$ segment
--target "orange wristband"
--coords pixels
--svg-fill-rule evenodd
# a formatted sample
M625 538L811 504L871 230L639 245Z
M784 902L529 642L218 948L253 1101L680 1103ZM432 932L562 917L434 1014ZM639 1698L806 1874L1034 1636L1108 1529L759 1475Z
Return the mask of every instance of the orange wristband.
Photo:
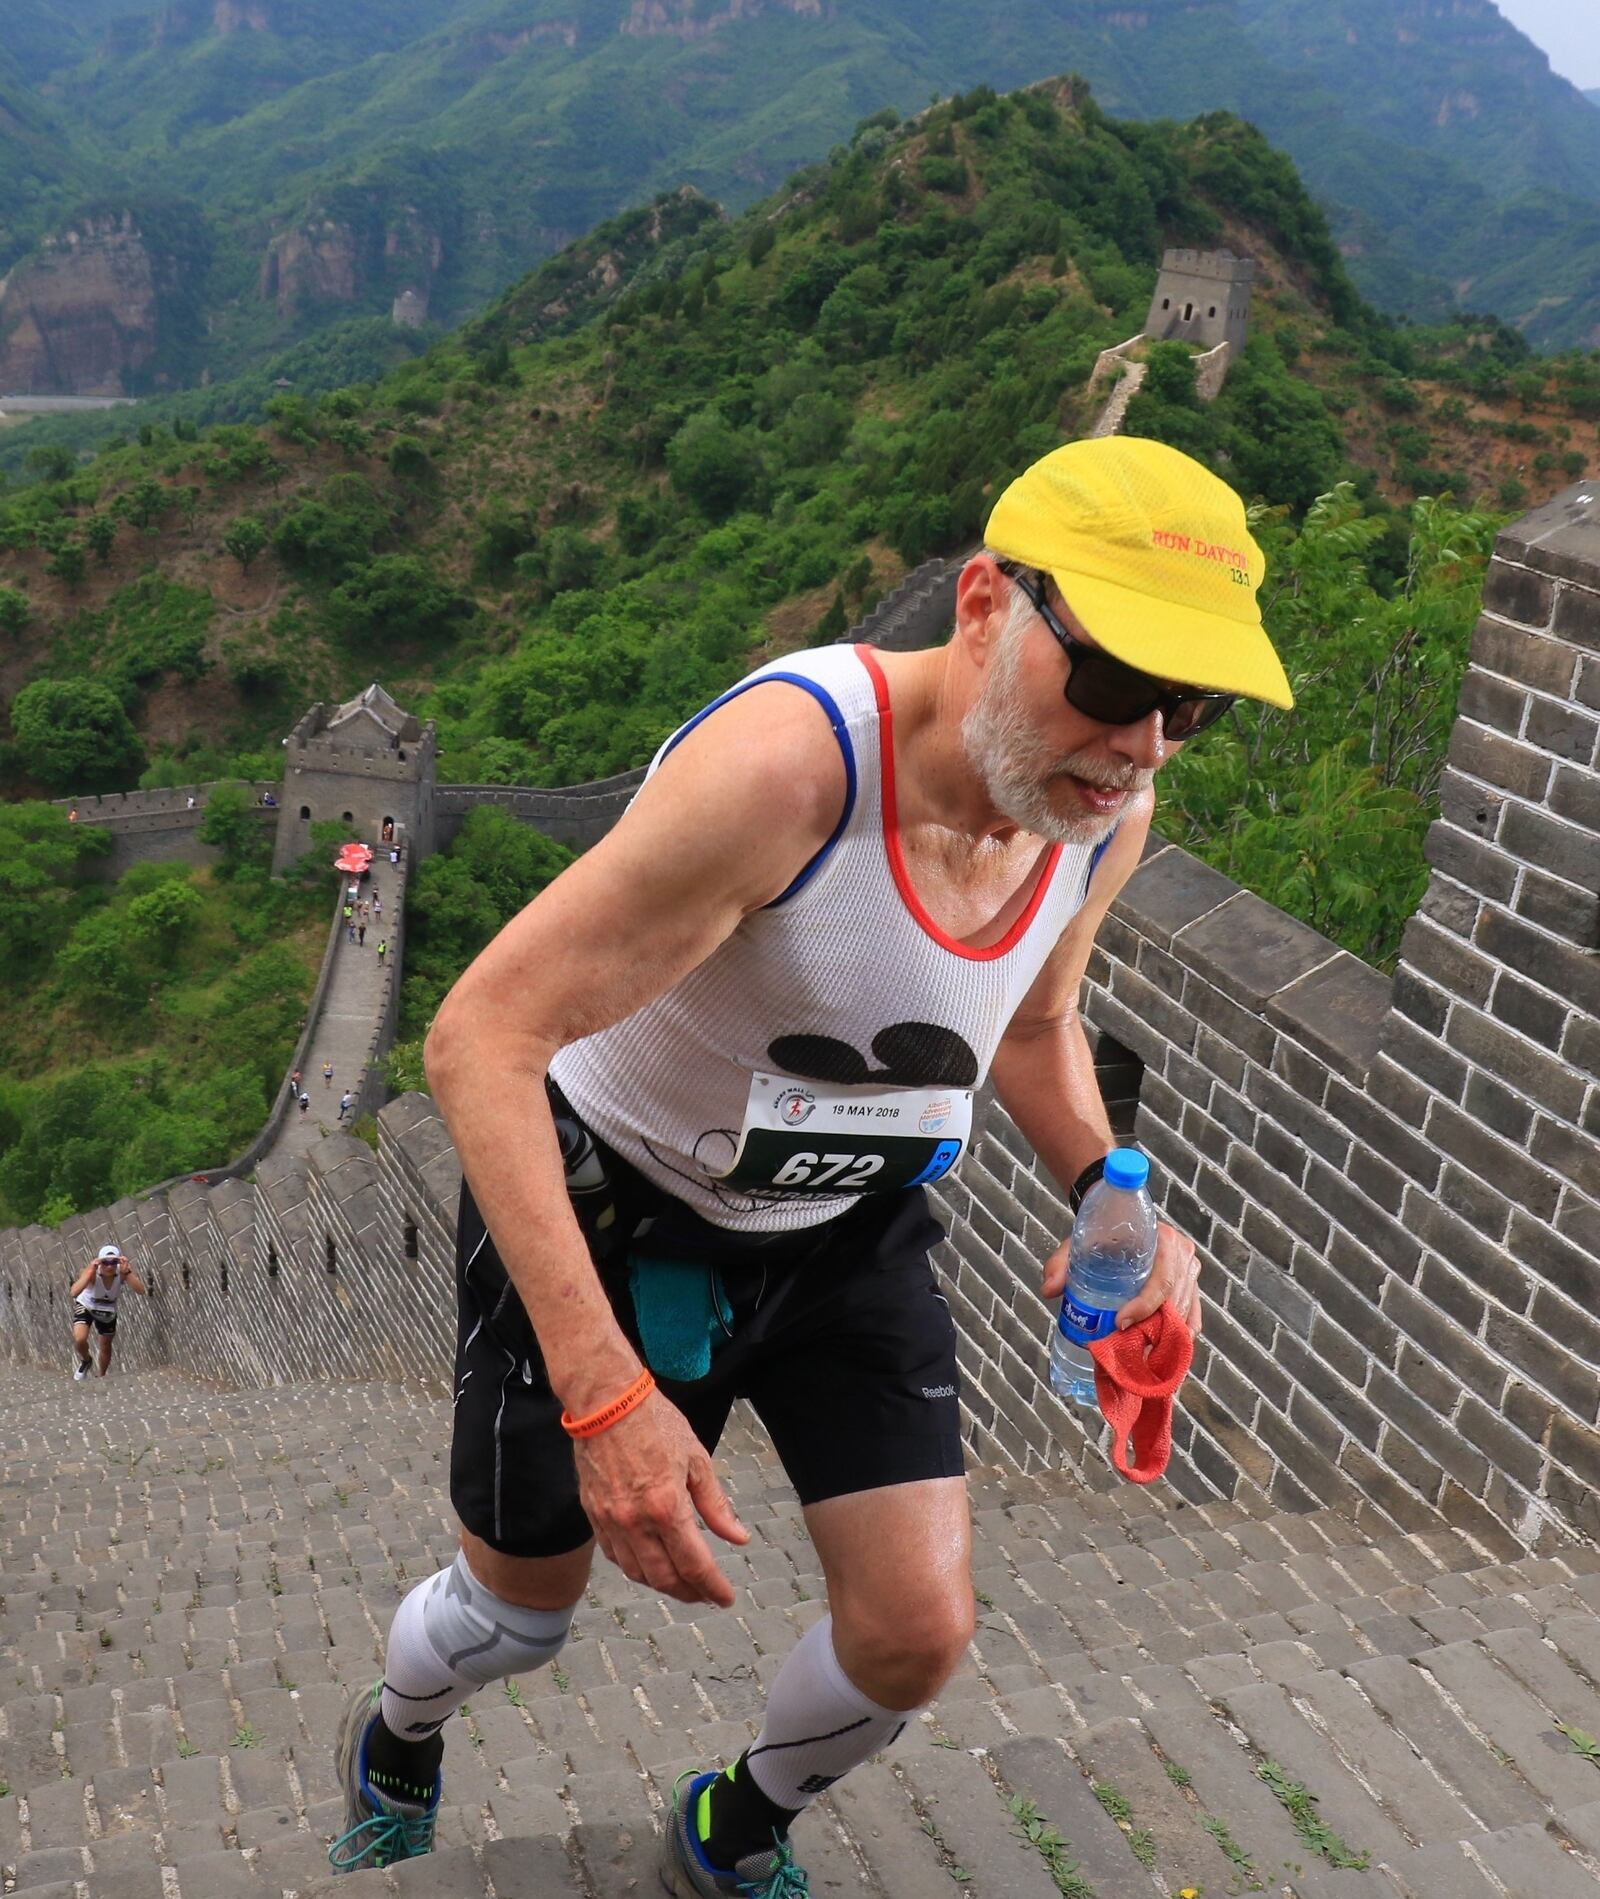
M592 1437L609 1428L644 1401L655 1387L654 1375L646 1367L639 1376L619 1397L583 1418L575 1419L564 1409L561 1418L562 1427L575 1439Z

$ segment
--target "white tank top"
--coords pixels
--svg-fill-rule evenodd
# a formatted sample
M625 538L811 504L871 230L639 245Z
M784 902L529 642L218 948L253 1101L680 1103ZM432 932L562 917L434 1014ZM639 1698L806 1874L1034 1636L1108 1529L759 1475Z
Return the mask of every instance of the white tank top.
M96 1271L87 1288L77 1295L77 1303L93 1309L105 1311L115 1311L125 1284L120 1275L114 1272L111 1281L108 1285L97 1265Z
M558 1050L550 1068L554 1080L589 1127L645 1176L719 1227L752 1233L791 1231L832 1219L853 1205L857 1195L739 1188L718 1178L734 1163L756 1076L794 1080L776 1099L804 1117L821 1101L885 1101L897 1090L917 1090L925 1133L949 1099L981 1086L1000 1037L1083 898L1102 845L1050 846L1026 908L999 942L978 950L947 936L922 908L906 872L897 825L891 712L886 680L871 648L842 646L791 655L761 667L678 730L655 757L652 773L677 742L730 698L779 679L810 692L829 716L847 768L846 807L831 839L783 894L744 920L707 960L662 995L619 1023ZM889 1113L891 1109L845 1106L834 1114Z

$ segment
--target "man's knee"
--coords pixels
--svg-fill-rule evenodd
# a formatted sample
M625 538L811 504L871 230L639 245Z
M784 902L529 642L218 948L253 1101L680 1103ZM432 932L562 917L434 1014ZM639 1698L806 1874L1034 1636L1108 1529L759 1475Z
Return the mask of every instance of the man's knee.
M500 1552L470 1531L462 1529L461 1550L472 1576L501 1601L530 1609L555 1610L575 1606L583 1597L592 1564L594 1546L592 1542L575 1551L549 1558L513 1557Z
M974 1627L975 1606L970 1590L962 1586L907 1600L904 1596L875 1603L832 1604L836 1651L846 1672L863 1693L887 1707L912 1708L932 1700L959 1665L971 1641Z

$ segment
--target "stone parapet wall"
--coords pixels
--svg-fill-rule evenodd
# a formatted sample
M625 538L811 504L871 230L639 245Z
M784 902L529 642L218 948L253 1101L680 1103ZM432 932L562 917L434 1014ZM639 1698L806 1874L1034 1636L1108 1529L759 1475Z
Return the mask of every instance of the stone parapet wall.
M1428 856L1433 873L1392 981L1159 838L1112 909L1092 954L1082 1007L1105 1059L1138 1081L1135 1132L1152 1157L1160 1201L1206 1260L1207 1322L1178 1417L1171 1481L1192 1496L1258 1494L1281 1508L1335 1503L1374 1527L1453 1524L1491 1550L1600 1535L1600 1319L1595 1315L1600 1203L1600 506L1577 487L1503 535L1489 573ZM382 1370L439 1388L451 1362L451 1245L459 1167L431 1103L413 1095L381 1110L379 1153L338 1135L297 1166L264 1165L253 1182L184 1183L150 1200L0 1236L0 1348L16 1357L64 1357L66 1283L113 1231L156 1276L149 1312L134 1308L124 1347L131 1363L171 1363L248 1382ZM938 1196L951 1233L939 1260L961 1328L967 1431L976 1450L1028 1468L1092 1455L1080 1418L1044 1387L1048 1318L1036 1295L1040 1266L1068 1225L1062 1201L998 1101L982 1100L973 1151ZM949 568L910 579L879 627L931 626ZM445 787L460 821L474 794L622 806L633 784L534 794Z
M199 822L213 784L197 783L185 786L88 795L51 801L56 808L65 811L77 810L79 821L115 829L122 824L150 818L177 816ZM256 781L249 787L257 801L268 792L278 794L278 780ZM191 797L197 801L193 808L187 803Z
M156 790L101 794L52 801L59 810L77 812L77 822L109 832L112 848L104 855L85 862L84 872L98 880L115 880L138 862L179 861L202 865L218 862L221 852L200 840L198 833L212 784ZM262 807L259 814L264 835L274 835L279 811ZM259 781L251 787L258 805L265 792L279 793L276 781Z
M1197 398L1202 401L1213 401L1222 390L1230 364L1233 346L1224 340L1211 349L1200 354L1195 360L1195 390Z
M433 798L435 846L440 849L453 842L471 810L486 804L508 811L560 843L579 851L589 848L610 830L627 806L645 775L644 767L580 786L548 788L439 784Z
M934 557L913 570L856 626L843 635L840 643L867 644L888 651L917 651L943 642L951 630L954 617L956 583L966 556L950 560Z

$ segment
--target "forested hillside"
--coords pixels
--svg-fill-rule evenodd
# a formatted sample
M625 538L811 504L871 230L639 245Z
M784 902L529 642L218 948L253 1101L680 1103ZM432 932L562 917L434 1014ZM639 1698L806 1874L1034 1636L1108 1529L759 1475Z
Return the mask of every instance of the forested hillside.
M1437 319L1457 308L1494 311L1549 349L1600 337L1600 116L1486 0L1143 0L1017 0L976 20L969 0L770 0L717 11L688 0L345 0L331 9L282 0L108 6L13 0L0 50L0 272L15 267L0 299L0 389L48 368L58 389L112 391L93 359L8 350L7 338L33 317L69 330L73 298L94 300L96 280L39 286L37 241L79 227L90 199L142 223L157 205L205 220L207 262L189 286L206 322L163 334L158 364L131 348L115 386L136 393L230 380L352 318L456 325L536 262L627 205L685 183L738 212L849 135L851 125L886 102L905 112L979 81L1006 88L1076 69L1112 114L1145 118L1237 110L1292 154L1327 212L1358 284L1385 307ZM373 331L363 374L387 366Z
M1250 500L1270 557L1268 615L1300 697L1292 717L1242 708L1177 763L1159 821L1192 848L1376 962L1391 956L1423 873L1420 852L1496 512L1553 491L1592 454L1600 381L1588 359L1532 362L1520 337L1489 322L1429 333L1395 330L1363 306L1293 168L1246 125L1220 114L1180 128L1108 120L1080 85L1060 81L1003 100L980 88L906 123L875 113L836 156L733 223L685 192L610 224L528 277L471 327L384 378L312 401L280 393L265 426L153 427L0 498L0 679L9 707L0 767L10 797L274 772L281 736L310 699L345 697L377 676L409 708L438 720L444 778L501 784L577 781L639 764L677 722L763 656L835 637L911 564L972 545L997 487L1027 460L1088 426L1109 385L1087 387L1098 353L1142 324L1163 243L1229 244L1258 258L1252 339L1215 404L1199 404L1187 347L1157 346L1127 424L1204 457ZM262 1104L309 972L256 954L285 930L318 927L244 863L230 881L140 874L108 892L87 889L60 814L16 805L19 845L2 853L13 928L33 933L14 956L0 1128L0 1194L17 1217L93 1203L127 1182L129 1125L151 1167L206 1164ZM418 876L405 1026L413 1036L460 963L560 860L491 815ZM146 1089L147 1115L119 1120L131 1089ZM75 1116L87 1146L56 1146ZM242 950L250 985L227 988Z
M1587 360L1532 364L1518 338L1492 325L1427 335L1391 330L1363 308L1291 167L1239 121L1214 116L1183 128L1109 121L1081 89L1065 83L999 100L982 89L902 127L877 114L838 157L732 225L691 194L672 197L550 262L471 328L385 379L311 403L283 394L266 428L158 429L0 504L0 610L12 735L0 759L15 793L270 771L274 743L310 697L341 698L374 677L440 723L443 775L476 782L566 783L637 765L683 715L761 654L834 635L907 566L972 543L998 481L1092 418L1087 381L1099 350L1141 325L1162 243L1230 241L1260 258L1254 338L1214 405L1197 404L1186 351L1158 350L1128 423L1208 457L1249 498L1294 515L1349 478L1367 580L1385 600L1408 575L1406 503L1424 493L1511 509L1570 480L1593 448L1600 379Z

